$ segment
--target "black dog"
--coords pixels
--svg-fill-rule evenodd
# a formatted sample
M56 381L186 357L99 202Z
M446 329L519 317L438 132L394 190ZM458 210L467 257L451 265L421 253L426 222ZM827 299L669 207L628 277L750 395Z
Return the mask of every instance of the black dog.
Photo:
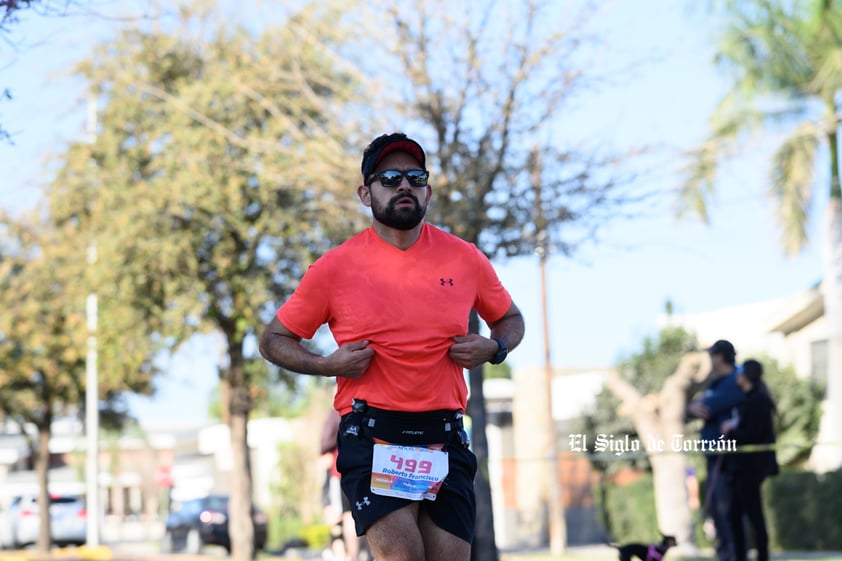
M668 550L677 543L673 536L667 536L662 534L662 540L656 544L630 543L618 545L609 543L608 545L617 549L619 553L619 561L631 561L633 557L637 557L643 561L661 561Z

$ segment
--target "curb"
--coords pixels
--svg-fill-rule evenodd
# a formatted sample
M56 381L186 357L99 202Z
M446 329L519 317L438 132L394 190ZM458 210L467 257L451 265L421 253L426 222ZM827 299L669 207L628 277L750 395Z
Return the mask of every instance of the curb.
M104 546L90 547L84 546L69 548L58 548L52 549L45 555L35 551L19 550L6 553L0 554L0 561L49 561L61 559L70 560L101 561L111 561L115 558L110 547Z

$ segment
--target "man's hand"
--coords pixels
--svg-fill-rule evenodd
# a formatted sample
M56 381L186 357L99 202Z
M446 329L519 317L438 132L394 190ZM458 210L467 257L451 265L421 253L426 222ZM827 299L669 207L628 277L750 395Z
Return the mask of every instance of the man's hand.
M364 339L363 341L348 343L344 344L333 353L327 357L329 368L332 376L358 379L365 373L368 368L375 353L373 349L368 347L369 341Z
M696 400L688 404L687 409L688 414L693 417L698 418L704 419L708 419L710 414L709 409L700 401Z
M477 334L470 334L463 336L453 337L454 343L450 348L448 354L451 359L463 368L472 369L486 362L494 357L499 347L496 341Z
M736 428L738 423L730 418L729 420L723 421L720 427L721 434L726 435Z

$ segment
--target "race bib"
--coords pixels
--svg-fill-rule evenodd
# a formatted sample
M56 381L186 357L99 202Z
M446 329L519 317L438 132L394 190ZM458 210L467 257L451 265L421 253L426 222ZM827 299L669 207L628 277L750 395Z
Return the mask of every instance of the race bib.
M375 494L413 500L435 500L437 493L448 473L448 453L428 446L407 446L378 443L374 445L371 482L371 491Z

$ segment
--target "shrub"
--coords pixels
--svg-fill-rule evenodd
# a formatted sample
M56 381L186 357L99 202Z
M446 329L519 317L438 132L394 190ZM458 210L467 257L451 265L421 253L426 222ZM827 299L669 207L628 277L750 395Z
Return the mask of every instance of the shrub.
M300 538L302 534L303 524L299 517L275 515L269 517L267 532L267 549L276 549L281 547L290 540Z
M770 549L815 551L842 550L842 468L830 473L818 475L809 471L786 471L765 481L762 489L769 536ZM655 540L659 539L652 475L647 473L630 483L623 485L616 485L607 480L599 485L597 495L603 523L611 540L617 542ZM713 546L703 534L701 512L696 512L696 544L703 547ZM704 481L700 493L704 497Z
M622 485L616 485L608 481L601 483L598 495L604 523L608 534L611 540L616 543L649 540L656 541L660 539L655 508L653 479L651 474L645 474L630 483Z
M764 482L763 492L770 537L770 546L777 549L792 550L837 550L842 549L842 476L842 469L819 476L813 472L801 471L784 472Z
M301 534L303 538L311 548L319 550L327 548L330 544L331 536L331 525L324 523L320 524L312 524L303 528Z

